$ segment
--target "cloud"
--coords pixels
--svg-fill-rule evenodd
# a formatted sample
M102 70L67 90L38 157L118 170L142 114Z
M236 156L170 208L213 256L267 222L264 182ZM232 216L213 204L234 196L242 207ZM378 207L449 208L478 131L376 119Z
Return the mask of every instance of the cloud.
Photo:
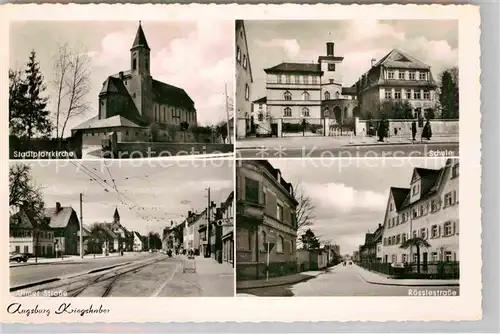
M317 205L319 210L326 209L330 211L334 216L337 211L344 214L361 210L371 210L378 211L384 209L387 199L386 195L384 194L368 190L358 190L341 183L326 183L322 184L303 184L305 194L311 197L312 201Z
M256 40L256 44L264 48L282 48L288 58L292 59L296 57L300 53L301 49L299 42L295 39L273 39L268 41L260 40Z

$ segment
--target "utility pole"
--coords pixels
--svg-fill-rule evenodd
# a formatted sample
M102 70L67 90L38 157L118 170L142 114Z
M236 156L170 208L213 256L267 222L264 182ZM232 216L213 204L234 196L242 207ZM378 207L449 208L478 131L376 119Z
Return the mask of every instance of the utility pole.
M83 195L84 194L80 193L80 231L79 235L80 234L79 238L80 242L79 253L80 251L80 258L83 258L83 208L82 210Z
M227 132L228 144L231 144L231 135L229 122L230 120L229 107L228 103L227 86L227 82L225 85L225 103L227 118Z
M207 245L206 256L204 257L209 257L211 256L210 233L210 229L211 221L210 223L211 217L211 208L210 191L210 187L209 186L207 190L208 192L207 214L207 232L206 230L207 238Z

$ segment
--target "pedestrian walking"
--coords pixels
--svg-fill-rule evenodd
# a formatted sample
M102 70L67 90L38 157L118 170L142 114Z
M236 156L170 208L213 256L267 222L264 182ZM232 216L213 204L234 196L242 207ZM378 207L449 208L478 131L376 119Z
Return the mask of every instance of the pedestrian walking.
M417 140L415 139L417 131L417 128L416 123L417 122L413 121L411 126L412 136L412 141L413 141Z
M381 120L378 127L377 132L378 137L379 137L378 141L380 142L384 142L384 137L387 135L386 130L386 124L385 120Z
M432 132L430 122L428 119L423 129L422 134L422 138L424 138L428 140L430 140L432 136Z

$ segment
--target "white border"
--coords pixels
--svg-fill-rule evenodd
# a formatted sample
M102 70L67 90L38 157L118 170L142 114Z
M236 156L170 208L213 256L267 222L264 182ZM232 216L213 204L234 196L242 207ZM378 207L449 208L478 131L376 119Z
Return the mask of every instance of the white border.
M429 321L438 320L477 320L481 318L481 237L480 181L481 177L480 154L480 48L479 44L480 26L479 7L468 5L455 6L425 5L215 5L71 5L5 5L0 8L0 33L2 45L9 46L8 26L11 20L167 20L224 19L363 19L459 19L459 52L460 86L462 93L460 97L461 114L460 142L461 164L460 219L462 223L460 237L461 259L461 284L459 297L319 297L295 298L167 298L162 299L112 298L106 299L90 298L70 299L73 306L82 308L102 305L111 310L109 314L81 316L74 314L67 314L56 316L32 316L10 315L6 313L6 305L17 300L8 293L8 269L1 270L2 294L1 322L43 323L88 322L138 322L275 321L394 321L417 320ZM1 166L3 180L7 180L8 170L8 112L8 46L0 49L1 82L0 103L2 112L1 133L2 161ZM23 305L56 308L65 300L59 299L23 298ZM5 246L8 235L8 210L4 210L4 223L0 227ZM0 268L8 268L7 249L4 245ZM8 194L5 185L1 192L1 203L7 203Z

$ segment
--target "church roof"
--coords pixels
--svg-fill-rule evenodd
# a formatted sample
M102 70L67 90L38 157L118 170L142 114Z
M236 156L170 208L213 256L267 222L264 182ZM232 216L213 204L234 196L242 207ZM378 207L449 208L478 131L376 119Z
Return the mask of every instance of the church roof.
M104 81L103 86L99 94L99 95L109 93L116 93L129 95L128 91L127 90L122 81L118 78L114 76L110 76Z
M120 115L116 115L109 118L104 119L100 119L96 116L86 121L71 130L79 130L97 128L123 127L128 127L141 128L141 126L135 123Z
M139 21L139 26L133 43L132 48L132 49L138 47L144 47L150 50L143 30L140 22Z
M119 219L120 216L116 207L115 210L113 217L118 217Z
M171 85L162 82L157 80L152 80L153 92L154 95L153 100L159 103L177 107L183 107L191 109L195 108L194 107L194 102L189 96L184 89Z

